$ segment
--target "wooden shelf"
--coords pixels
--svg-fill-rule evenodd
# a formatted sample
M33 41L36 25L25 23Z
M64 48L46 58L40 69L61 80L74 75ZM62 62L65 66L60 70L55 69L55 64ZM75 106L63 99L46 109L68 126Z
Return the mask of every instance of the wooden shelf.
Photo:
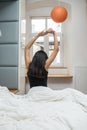
M74 76L70 75L66 75L60 74L62 75L48 75L49 79L50 77L57 78L72 78Z

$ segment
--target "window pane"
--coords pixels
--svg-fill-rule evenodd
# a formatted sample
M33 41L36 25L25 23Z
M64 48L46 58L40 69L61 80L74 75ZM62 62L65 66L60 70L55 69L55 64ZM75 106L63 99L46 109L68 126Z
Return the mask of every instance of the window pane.
M36 41L33 46L33 56L37 51L41 50L44 50L44 38L43 37L39 37Z
M31 21L32 29L32 33L36 33L41 31L45 29L45 19L32 19Z
M61 23L56 23L51 19L47 19L47 28L52 28L57 32L61 32Z
M54 40L53 36L50 36L49 39L49 44L55 44L53 43L54 41ZM60 46L60 36L57 36L58 42Z
M49 57L53 51L54 47L54 44L53 37L49 37ZM60 51L59 51L55 59L52 64L52 65L56 65L60 64ZM58 38L59 38L59 37L58 36Z
M52 63L53 66L60 64L60 51L59 51L56 57ZM51 55L52 51L53 50L49 50L49 55Z

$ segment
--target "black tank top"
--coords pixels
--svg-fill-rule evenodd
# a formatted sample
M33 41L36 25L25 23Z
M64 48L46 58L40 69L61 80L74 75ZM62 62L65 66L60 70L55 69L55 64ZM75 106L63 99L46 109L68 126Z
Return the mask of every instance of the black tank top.
M37 86L46 86L47 88L47 82L48 72L45 70L43 74L43 77L37 77L29 74L28 72L27 76L28 75L29 82L30 84L30 88Z

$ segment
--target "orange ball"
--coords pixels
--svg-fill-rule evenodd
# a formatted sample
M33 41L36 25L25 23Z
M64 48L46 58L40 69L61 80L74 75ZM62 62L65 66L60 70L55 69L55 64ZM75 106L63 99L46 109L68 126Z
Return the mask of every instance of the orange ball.
M53 8L51 12L51 17L53 20L54 21L58 23L63 22L66 20L68 14L66 9L62 6L57 6Z

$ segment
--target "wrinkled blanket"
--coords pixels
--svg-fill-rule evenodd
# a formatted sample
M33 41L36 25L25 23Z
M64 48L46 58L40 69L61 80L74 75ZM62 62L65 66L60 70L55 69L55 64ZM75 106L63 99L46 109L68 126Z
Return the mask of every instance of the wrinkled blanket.
M27 94L23 95L17 95L10 92L7 88L7 87L0 86L0 130L87 130L87 95L84 94L74 89L66 88L68 89L58 90L53 90L47 87L40 86L31 88Z

